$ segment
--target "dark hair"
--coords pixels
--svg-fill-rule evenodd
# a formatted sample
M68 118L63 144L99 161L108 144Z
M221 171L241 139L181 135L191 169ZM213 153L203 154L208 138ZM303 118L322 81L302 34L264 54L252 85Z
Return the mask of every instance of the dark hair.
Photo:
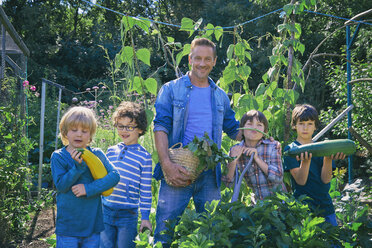
M317 128L321 125L320 124L318 113L316 109L312 105L308 104L300 104L296 105L292 112L292 116L291 125L293 129L296 125L298 121L309 121L307 120L315 121L315 128Z
M122 101L115 111L112 117L114 126L116 126L118 122L119 119L122 118L127 117L131 119L131 121L135 121L138 129L142 130L142 133L139 134L139 136L144 135L147 129L147 118L145 110L138 104L133 102L126 101Z
M255 118L257 118L258 121L263 123L264 125L264 132L267 133L268 131L268 123L267 119L263 113L259 111L255 110L250 110L242 116L240 123L240 127L244 127L246 123L248 120L251 121Z
M213 42L206 38L195 38L191 43L190 50L190 54L192 54L192 50L197 46L208 46L212 48L213 50L213 54L215 59L217 56L216 46Z

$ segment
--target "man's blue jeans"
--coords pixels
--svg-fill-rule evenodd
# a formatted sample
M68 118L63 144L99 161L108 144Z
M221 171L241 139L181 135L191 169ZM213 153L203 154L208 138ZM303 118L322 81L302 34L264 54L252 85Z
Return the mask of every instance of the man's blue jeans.
M139 210L135 209L111 210L105 206L103 206L104 220L104 231L101 232L100 241L101 239L100 248L130 248L135 247L134 241L137 235L138 211Z
M66 236L56 235L56 243L57 241L56 247L59 248L98 248L100 243L100 237L99 233L95 233L88 237L76 237Z
M209 170L202 173L195 182L186 187L171 187L162 178L159 193L156 216L156 227L154 237L154 243L161 242L164 248L169 247L172 237L167 235L161 235L160 232L166 230L165 220L176 220L178 222L185 209L188 205L192 196L194 201L197 214L205 210L204 206L206 202L210 202L213 200L219 200L221 196L220 190L216 183L215 171Z

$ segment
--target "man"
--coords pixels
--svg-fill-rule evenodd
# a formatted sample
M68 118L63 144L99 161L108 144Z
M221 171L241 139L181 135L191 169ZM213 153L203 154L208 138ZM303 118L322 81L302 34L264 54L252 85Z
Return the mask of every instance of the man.
M194 136L202 137L205 131L220 148L223 130L232 139L239 137L238 133L239 123L235 118L235 112L231 109L229 99L225 92L221 89L208 77L217 60L215 44L206 38L199 38L192 41L188 59L192 69L184 76L165 84L160 90L155 104L156 112L154 123L155 141L160 163L155 168L154 175L155 179L162 179L159 193L156 217L155 243L160 241L164 247L169 247L172 237L159 233L166 229L165 220L178 220L187 206L192 196L198 213L204 211L205 202L220 199L221 169L219 164L215 170L204 171L195 182L189 185L189 172L181 166L172 162L169 157L168 148L179 141L186 145L193 140ZM165 182L162 171L166 172L170 186Z

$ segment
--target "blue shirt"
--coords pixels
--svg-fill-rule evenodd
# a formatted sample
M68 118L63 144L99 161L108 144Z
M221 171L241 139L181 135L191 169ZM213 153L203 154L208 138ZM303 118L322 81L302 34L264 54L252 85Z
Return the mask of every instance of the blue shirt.
M209 137L211 137L212 129L212 119L211 96L211 87L204 87L204 88L193 86L193 88L190 92L189 105L188 111L189 110L188 116L183 143L184 146L191 142L195 136L199 137L203 137L205 132L207 132Z
M169 147L179 142L183 141L186 125L189 113L189 102L190 92L194 87L189 78L188 73L186 75L163 85L158 94L155 105L156 111L156 115L154 121L154 131L165 131L168 135L168 141ZM222 134L223 130L230 138L235 139L238 132L239 123L235 118L235 113L230 106L230 101L225 92L214 83L212 79L208 78L209 84L211 88L212 129L212 135L211 139L221 148ZM154 171L154 177L159 180L163 177L160 165L157 164ZM221 168L219 164L216 168L216 173L217 185L220 186L221 178Z
M151 184L152 176L152 161L151 156L140 144L125 145L124 143L120 143L115 146L108 148L106 155L120 173L120 182L116 185L112 194L107 197L103 197L103 204L111 209L112 215L115 215L115 210L128 209L135 209L136 212L139 206L140 207L142 219L149 220L152 200Z
M64 146L63 148L55 151L51 157L51 167L53 180L57 190L57 217L55 233L58 235L77 237L88 237L95 233L101 232L104 228L102 210L101 193L115 186L119 181L120 177L118 172L109 161L101 149L86 147L91 151L101 160L106 169L108 174L104 177L100 179L94 180L89 169L84 161L80 164L73 159ZM86 191L86 196L80 197L75 196L71 189L75 185L83 183Z
M321 216L326 216L334 213L335 212L333 204L332 199L329 194L330 187L330 183L326 184L322 182L321 177L321 173L323 165L323 157L312 157L311 160L308 177L305 185L300 185L296 183L295 179L291 177L292 188L294 189L294 195L297 199L301 195L306 195L312 199L306 201L309 205L310 209L314 211L317 210L321 211ZM297 161L296 158L288 156L284 156L284 169L287 171L291 170L291 169L300 167L300 161ZM300 146L301 144L295 140L294 142L285 147L284 151L286 151L293 147ZM334 163L331 164L334 166Z

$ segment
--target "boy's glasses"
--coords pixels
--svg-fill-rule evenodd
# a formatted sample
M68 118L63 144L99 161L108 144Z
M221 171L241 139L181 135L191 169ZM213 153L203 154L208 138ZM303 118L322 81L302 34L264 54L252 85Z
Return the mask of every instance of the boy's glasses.
M117 125L116 128L120 131L126 130L127 131L131 131L129 132L136 130L134 129L138 127L136 126L131 126Z

